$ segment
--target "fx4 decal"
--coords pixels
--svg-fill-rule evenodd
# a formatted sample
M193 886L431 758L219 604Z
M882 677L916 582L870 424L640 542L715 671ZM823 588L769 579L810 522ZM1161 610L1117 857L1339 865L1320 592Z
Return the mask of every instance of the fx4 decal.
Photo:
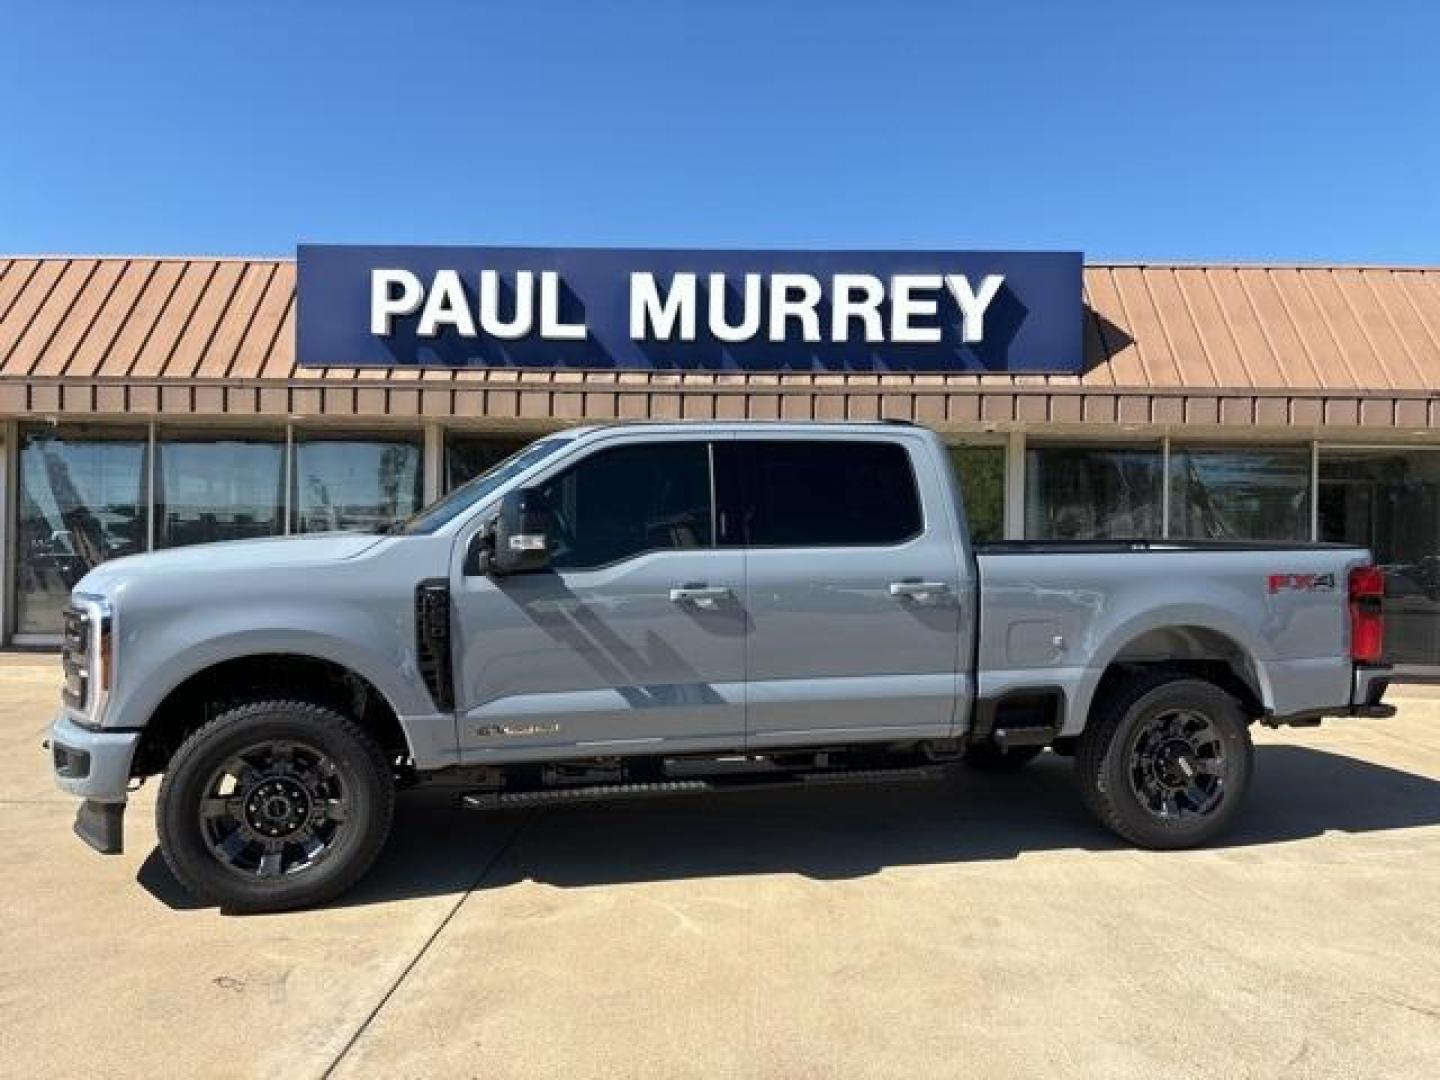
M1277 573L1268 575L1268 593L1273 594L1283 591L1300 591L1304 592L1323 591L1334 591L1336 580L1334 573Z

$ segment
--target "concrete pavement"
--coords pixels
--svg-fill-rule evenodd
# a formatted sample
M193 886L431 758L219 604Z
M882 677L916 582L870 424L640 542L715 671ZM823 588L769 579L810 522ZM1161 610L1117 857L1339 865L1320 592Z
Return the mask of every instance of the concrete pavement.
M1416 693L1393 722L1334 721L1317 730L1262 733L1256 785L1242 827L1218 848L1165 855L1127 850L1087 818L1071 788L1068 763L1047 756L1016 777L963 777L959 784L765 794L557 809L490 818L459 810L443 792L405 796L391 843L376 872L354 895L323 911L237 919L189 904L153 848L153 783L131 804L125 856L97 857L68 833L75 804L51 787L39 743L58 690L54 658L2 658L0 677L0 1074L27 1077L88 1075L605 1077L1274 1076L1432 1078L1440 1065L1440 697Z

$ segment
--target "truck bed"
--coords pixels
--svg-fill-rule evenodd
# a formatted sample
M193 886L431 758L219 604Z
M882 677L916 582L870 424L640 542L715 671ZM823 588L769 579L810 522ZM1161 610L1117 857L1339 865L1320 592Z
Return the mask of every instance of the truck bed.
M1114 662L1178 660L1204 664L1218 661L1241 673L1258 706L1275 717L1298 713L1320 702L1349 702L1352 694L1347 587L1349 569L1369 563L1366 549L1342 544L1150 540L1042 541L976 543L979 619L976 665L977 697L994 701L1023 688L1050 687L1064 698L1063 734L1081 731L1101 675Z
M1267 552L1301 550L1365 550L1346 543L1289 541L1250 541L1219 539L1092 539L1064 540L1032 540L978 541L973 544L976 555L1045 554L1106 554L1144 552L1235 552L1240 551Z

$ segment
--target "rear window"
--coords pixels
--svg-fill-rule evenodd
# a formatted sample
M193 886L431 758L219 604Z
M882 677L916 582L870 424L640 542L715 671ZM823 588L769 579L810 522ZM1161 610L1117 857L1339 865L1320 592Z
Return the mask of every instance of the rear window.
M783 547L893 545L915 537L922 531L921 504L910 459L904 447L892 442L801 440L775 441L743 441L736 442L741 464L741 525L739 541L750 546Z

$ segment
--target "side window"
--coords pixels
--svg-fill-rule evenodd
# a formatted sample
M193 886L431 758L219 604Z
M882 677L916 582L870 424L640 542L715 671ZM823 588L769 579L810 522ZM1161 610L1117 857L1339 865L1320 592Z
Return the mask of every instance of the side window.
M587 569L603 566L652 550L707 547L713 543L709 450L704 441L624 446L600 451L539 486L555 518L551 566L560 569Z
M791 440L787 441L741 441L743 507L740 534L745 544L768 547L890 545L910 539L922 532L923 517L914 473L905 447L894 442Z

